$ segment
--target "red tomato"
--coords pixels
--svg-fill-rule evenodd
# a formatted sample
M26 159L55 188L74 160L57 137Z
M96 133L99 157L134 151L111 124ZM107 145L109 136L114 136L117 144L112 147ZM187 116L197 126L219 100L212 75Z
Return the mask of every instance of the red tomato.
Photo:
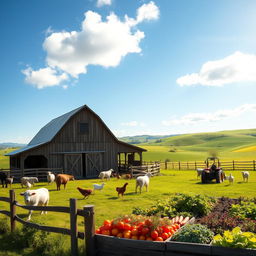
M119 232L120 231L116 228L114 228L111 230L111 234L114 236L116 236Z
M123 221L124 223L128 223L132 220L129 218L124 218Z
M124 223L124 230L131 230L131 225L127 223Z
M106 224L103 226L105 230L110 230L112 227L112 225L110 224Z
M116 237L123 238L123 232L122 234L121 232L117 234Z
M104 221L103 225L106 226L104 225L109 225L110 224L111 225L112 224L110 220L104 220Z
M158 232L154 230L154 231L151 232L151 238L155 240L158 236Z
M102 233L104 235L110 236L110 231L108 230L103 230Z
M131 231L127 230L125 232L124 230L123 237L129 239L131 238Z
M124 228L124 222L120 221L117 223L117 227L119 230L123 230Z
M146 219L145 221L145 225L149 227L152 225L152 221L150 219Z
M97 234L101 234L101 231L99 227L98 229L96 229L95 233Z
M139 238L139 240L145 240L146 238L144 235L140 235Z
M147 237L146 240L149 241L153 241L153 240L151 237Z
M138 236L134 235L130 237L132 238L130 239L137 240L138 240Z
M166 233L170 232L170 226L163 226L163 231Z
M144 228L143 227L141 231L142 235L144 235L148 234L150 230L148 229L150 228L145 227Z
M163 238L162 237L158 237L154 240L157 241L163 241Z
M102 226L99 228L101 232L104 230L106 230L105 227L106 226Z
M138 234L138 229L137 228L133 228L131 231L132 236L137 236Z
M164 233L160 236L164 239L162 240L166 240L168 237L169 239L169 237L168 233Z

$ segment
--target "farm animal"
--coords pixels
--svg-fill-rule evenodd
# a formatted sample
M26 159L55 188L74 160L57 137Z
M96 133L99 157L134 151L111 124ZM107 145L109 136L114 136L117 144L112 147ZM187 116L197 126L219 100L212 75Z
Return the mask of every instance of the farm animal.
M31 188L32 187L31 183L26 180L24 184L27 188Z
M6 189L9 183L10 187L10 189L13 183L14 176L10 176L8 179L7 177L5 181L6 185Z
M7 177L7 174L4 172L0 172L0 178L2 185L3 188Z
M249 174L249 172L247 171L243 171L240 173L242 173L243 181L246 182L244 181L248 182Z
M112 175L110 176L115 177L118 179L120 179L122 177L117 173L112 172Z
M24 200L26 205L29 206L47 206L49 202L49 193L48 189L44 188L39 188L41 189L31 190L27 190L24 192L19 194L23 196L24 196ZM33 210L29 210L28 221L31 219L32 211ZM41 214L45 213L46 214L48 213L45 211L41 211Z
M95 190L102 190L105 184L105 183L100 184L102 185L97 184L93 184L94 191Z
M226 179L229 180L230 185L232 183L233 185L234 179L234 175L233 177L231 173Z
M118 198L120 194L123 196L125 191L126 191L126 186L128 185L127 181L123 186L124 187L116 187L116 190L118 194Z
M110 179L112 172L115 172L113 171L115 170L111 169L107 171L104 171L100 172L99 176L98 177L102 180L104 180L105 177L106 180L110 180Z
M146 187L146 191L148 191L149 182L149 178L153 175L150 173L148 173L144 176L140 176L136 178L136 187L135 191L137 194L137 189L139 185L140 189L140 194L141 192L141 191L144 185Z
M205 169L197 169L197 180L200 176L201 178L202 173L204 170Z
M23 186L26 186L26 181L27 181L33 186L35 182L38 182L38 178L36 177L22 177L21 180L21 185L23 189Z
M132 175L130 174L124 174L122 177L125 179L132 179Z
M83 199L87 198L92 194L93 190L91 189L85 189L78 187L77 186L78 191L85 197Z
M64 190L66 187L67 182L71 180L75 180L73 175L63 174L59 174L56 176L56 180L57 190L60 190L61 183L62 184L64 185Z
M48 185L54 182L55 180L55 175L51 172L47 172L47 177Z

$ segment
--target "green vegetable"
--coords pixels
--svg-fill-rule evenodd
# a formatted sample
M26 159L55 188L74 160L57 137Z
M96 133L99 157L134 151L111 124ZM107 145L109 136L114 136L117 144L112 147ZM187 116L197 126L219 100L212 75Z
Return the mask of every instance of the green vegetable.
M214 237L213 245L226 247L239 248L256 248L256 234L249 232L242 232L240 228L238 226L231 231L225 231L222 237L220 234L219 234Z
M173 235L172 240L181 242L200 243L204 244L208 244L212 241L214 234L211 230L207 228L207 227L200 224L194 224L190 225L187 225L185 226L179 231Z
M241 219L250 218L254 220L256 220L256 204L252 202L241 202L241 204L233 204L229 212L231 216L235 216L241 218Z

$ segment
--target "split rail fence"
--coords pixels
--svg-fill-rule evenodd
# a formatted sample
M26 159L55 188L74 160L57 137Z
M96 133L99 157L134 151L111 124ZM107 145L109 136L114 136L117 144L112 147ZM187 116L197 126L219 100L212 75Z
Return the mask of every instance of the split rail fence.
M256 171L256 162L255 160L247 161L240 161L235 160L231 161L221 161L221 167L222 167L224 171ZM205 162L203 161L196 161L180 162L182 161L176 162L171 162L167 161L165 162L161 162L160 165L161 169L167 169L186 170L192 170L201 169L205 168Z
M82 239L85 240L86 255L92 255L91 251L94 250L94 236L95 232L94 209L94 205L87 205L82 208L84 209L77 209L77 200L72 198L70 200L70 207L60 206L28 206L19 204L15 199L15 194L14 190L9 190L9 197L0 197L0 201L7 202L10 206L10 211L4 210L0 210L0 214L7 215L10 219L11 233L16 229L16 222L26 225L33 228L49 232L60 233L65 235L69 235L71 239L71 256L78 256L78 239ZM70 229L58 227L49 226L41 225L33 223L26 221L19 217L16 213L16 207L20 207L24 209L38 211L45 211L65 213L69 214ZM81 215L84 219L84 232L78 232L77 217Z

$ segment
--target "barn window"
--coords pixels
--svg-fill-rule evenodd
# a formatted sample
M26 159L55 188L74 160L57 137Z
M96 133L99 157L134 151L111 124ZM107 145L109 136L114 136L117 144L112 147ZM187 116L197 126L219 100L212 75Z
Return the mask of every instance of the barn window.
M79 123L79 133L82 134L88 134L89 132L89 124L87 123Z

